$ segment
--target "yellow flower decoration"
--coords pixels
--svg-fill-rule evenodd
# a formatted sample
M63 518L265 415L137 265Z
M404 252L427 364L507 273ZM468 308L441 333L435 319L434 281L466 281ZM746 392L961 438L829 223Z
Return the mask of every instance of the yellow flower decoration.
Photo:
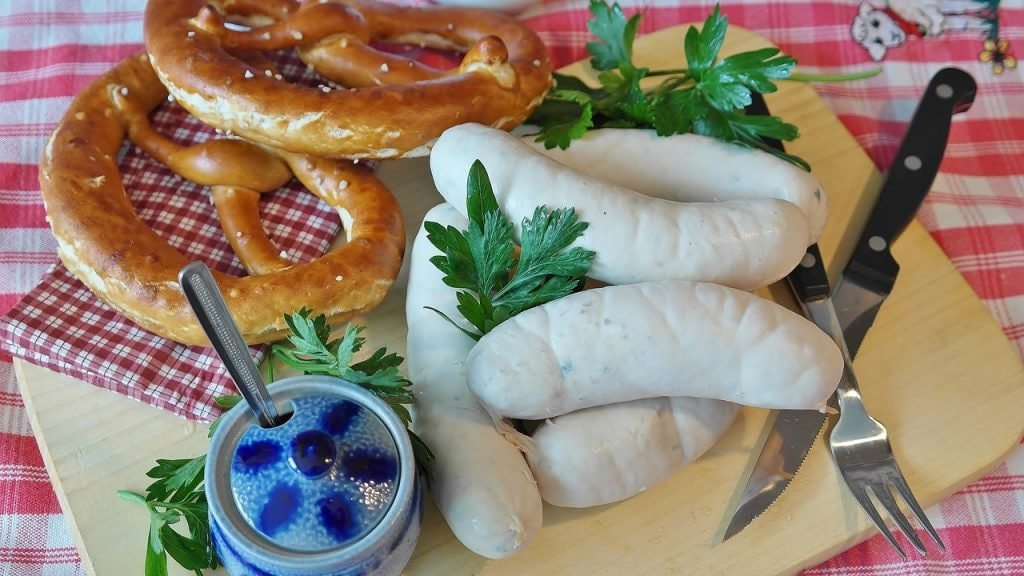
M992 62L992 71L998 75L1003 73L1007 69L1014 69L1017 65L1017 60L1013 56L1008 54L1010 44L1008 40L1004 39L988 39L984 41L983 48L978 57L979 61L986 63Z

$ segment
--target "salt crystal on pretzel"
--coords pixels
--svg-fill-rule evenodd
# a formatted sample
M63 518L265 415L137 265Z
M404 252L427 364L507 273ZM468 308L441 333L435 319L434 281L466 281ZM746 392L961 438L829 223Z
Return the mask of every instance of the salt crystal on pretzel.
M511 17L493 11L461 8L399 6L366 0L281 0L257 1L155 0L146 5L145 43L159 77L180 104L206 123L275 148L336 158L394 158L426 155L432 142L448 127L470 121L509 130L524 121L551 88L551 62L545 46L531 29ZM351 89L327 90L284 82L252 72L250 65L233 55L238 50L278 50L295 46L304 60L326 78ZM466 52L459 68L443 72L369 46L371 42L404 43ZM229 24L241 20L247 27Z
M177 273L189 261L138 218L122 184L116 158L126 131L138 146L191 180L210 186L222 225L233 248L253 275L239 277L213 272L232 314L248 343L271 341L288 333L283 317L304 307L327 315L332 322L345 320L372 309L384 298L398 273L404 253L405 233L397 201L370 172L349 162L324 159L269 149L236 139L218 139L185 148L154 131L146 116L168 97L144 54L132 56L92 83L76 97L47 144L40 168L41 189L50 225L58 243L58 253L65 266L103 300L141 326L161 336L187 344L209 344L177 283ZM310 263L294 264L269 239L259 223L258 194L278 188L293 175L341 215L348 242Z

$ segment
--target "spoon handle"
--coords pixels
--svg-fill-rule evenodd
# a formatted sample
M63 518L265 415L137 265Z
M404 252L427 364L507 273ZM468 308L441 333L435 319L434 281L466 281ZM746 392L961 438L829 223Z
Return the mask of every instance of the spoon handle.
M228 309L223 297L208 268L201 262L193 262L182 268L178 277L180 285L200 324L247 403L265 427L273 426L278 420L278 412L244 340Z

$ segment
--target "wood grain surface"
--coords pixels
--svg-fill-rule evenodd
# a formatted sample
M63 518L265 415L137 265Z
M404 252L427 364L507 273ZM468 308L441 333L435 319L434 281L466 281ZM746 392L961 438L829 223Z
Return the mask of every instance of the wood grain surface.
M787 575L831 557L875 532L845 489L822 442L817 443L793 483L771 509L726 544L721 539L768 412L746 408L725 436L706 455L665 482L625 502L580 511L546 506L543 530L521 555L501 561L489 561L466 550L454 537L432 505L428 504L421 540L406 573L426 576L554 574L599 576L628 574ZM932 505L999 464L1024 434L1024 370L1017 355L988 312L927 233L915 221L892 247L903 271L854 363L869 410L888 426L900 464L923 506ZM142 574L148 518L142 507L115 498L117 488L142 490L148 482L144 474L156 458L193 457L206 449L206 429L137 402L19 361L16 370L44 458L89 573L104 576ZM833 279L839 274L882 181L868 158L809 85L788 82L766 99L772 112L800 126L802 137L787 148L810 162L829 196L830 220L820 245ZM425 159L383 163L378 173L402 201L410 242L426 210L441 200L431 183ZM404 287L406 270L383 305L358 322L367 324L368 343L405 353ZM664 68L675 67L682 56L683 26L640 37L634 46L638 64ZM764 39L733 26L726 45L727 53L763 46ZM785 302L789 296L777 286L763 292ZM586 75L583 65L574 65L565 71ZM171 574L187 574L172 565Z

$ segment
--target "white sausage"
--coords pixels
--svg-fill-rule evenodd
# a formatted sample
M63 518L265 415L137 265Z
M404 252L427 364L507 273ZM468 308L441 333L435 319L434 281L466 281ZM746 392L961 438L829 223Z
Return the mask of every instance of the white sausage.
M542 498L548 503L569 507L587 507L615 502L631 497L662 481L709 449L728 428L738 412L738 405L720 400L684 397L659 397L595 407L565 414L543 422L526 443L526 455L540 488Z
M466 387L466 357L475 342L425 306L437 308L453 319L462 318L456 307L456 291L442 283L442 273L427 260L440 252L427 241L425 231L421 228L413 244L406 304L408 328L407 361L416 401L415 429L435 455L433 495L438 507L458 539L473 552L491 558L501 558L515 554L539 531L542 521L542 502L534 479L519 449L505 438ZM429 211L424 219L465 229L467 221L448 205L442 204Z
M810 237L808 244L817 241L824 229L827 218L827 200L820 183L813 174L766 152L723 142L711 137L687 133L663 137L651 130L631 129L601 129L588 131L566 149L547 149L532 136L523 137L525 141L542 153L566 166L653 197L682 202L706 202L752 198L776 198L789 201L799 206L809 221Z
M666 279L686 279L713 282L747 290L757 289L785 277L803 257L809 235L807 219L796 205L779 199L751 199L713 203L681 203L656 199L570 169L544 156L514 135L477 124L463 124L447 129L434 144L429 160L436 187L449 203L465 215L467 175L474 160L481 160L490 177L498 203L509 219L517 225L541 204L551 208L574 207L581 220L591 225L574 244L597 252L588 276L607 283L620 284Z
M834 342L807 319L775 303L746 292L714 284L683 281L664 281L586 290L522 312L483 336L467 358L469 387L489 412L496 416L537 420L593 406L657 396L688 396L712 398L765 408L822 409L840 379L844 363Z

